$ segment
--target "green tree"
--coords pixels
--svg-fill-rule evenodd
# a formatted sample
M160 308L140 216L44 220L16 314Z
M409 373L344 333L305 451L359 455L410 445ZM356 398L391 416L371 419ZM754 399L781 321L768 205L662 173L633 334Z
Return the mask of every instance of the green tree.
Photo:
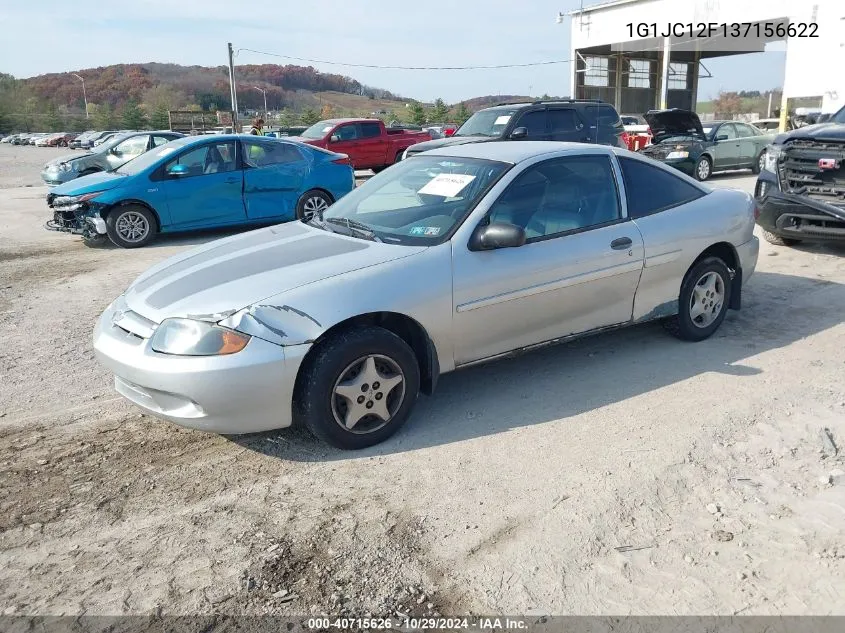
M123 125L125 128L133 130L140 130L145 128L147 124L145 112L140 107L137 101L133 100L129 100L124 105L121 116Z
M168 129L170 124L169 117L169 109L167 103L160 101L154 108L150 117L150 122L152 129L159 130Z
M303 125L312 125L320 121L320 113L313 108L308 107L302 113L300 117Z
M89 103L89 109L93 123L93 127L99 130L107 130L116 128L116 118L111 104L107 102L100 105Z
M47 130L56 132L61 130L63 123L57 108L53 102L48 102L45 115L43 118L44 126Z
M434 107L432 111L431 118L434 123L446 123L449 117L449 108L441 98L437 98L434 103Z
M427 119L426 113L424 107L419 102L415 102L409 107L410 113L410 119L413 124L420 125L426 123Z
M466 103L461 102L458 107L455 116L456 122L461 126L471 115L465 104Z

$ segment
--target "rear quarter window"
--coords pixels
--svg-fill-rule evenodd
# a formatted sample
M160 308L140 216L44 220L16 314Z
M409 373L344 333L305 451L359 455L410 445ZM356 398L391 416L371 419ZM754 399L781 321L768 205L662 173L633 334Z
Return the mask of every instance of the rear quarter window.
M619 160L624 182L629 218L636 219L657 213L695 200L706 194L693 185L665 170L642 161L620 157Z
M580 110L580 114L590 126L597 125L614 125L621 124L620 116L616 110L611 106L607 104L595 104L597 105L586 104Z

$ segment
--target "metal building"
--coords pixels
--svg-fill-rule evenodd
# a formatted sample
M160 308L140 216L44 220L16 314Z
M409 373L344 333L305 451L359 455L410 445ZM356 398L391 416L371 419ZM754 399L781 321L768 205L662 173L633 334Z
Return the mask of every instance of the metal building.
M706 59L762 51L768 42L786 41L786 63L781 116L786 117L787 98L820 96L823 112L834 112L845 104L845 0L613 0L571 12L571 55L570 94L578 98L598 98L613 103L620 113L641 113L650 109L672 107L695 109L699 78L707 75Z

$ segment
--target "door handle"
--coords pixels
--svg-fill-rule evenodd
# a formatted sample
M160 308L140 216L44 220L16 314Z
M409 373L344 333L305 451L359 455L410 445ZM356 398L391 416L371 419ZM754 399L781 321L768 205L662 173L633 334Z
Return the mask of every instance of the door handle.
M610 245L613 250L626 250L630 248L633 243L631 239L627 237L621 237L623 238L618 238L612 241Z

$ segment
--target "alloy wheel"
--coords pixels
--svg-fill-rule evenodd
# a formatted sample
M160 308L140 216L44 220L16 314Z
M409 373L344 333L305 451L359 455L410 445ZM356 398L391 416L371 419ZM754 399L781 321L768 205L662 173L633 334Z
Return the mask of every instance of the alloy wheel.
M397 362L387 356L374 354L359 358L344 369L335 383L331 396L332 400L331 407L334 419L344 430L357 434L367 434L377 431L389 423L401 406L405 397L405 376Z
M725 284L721 275L713 270L704 274L696 283L690 298L689 315L692 322L697 328L707 328L714 322L720 313L725 299Z
M115 229L118 235L127 242L134 243L142 241L147 235L150 229L148 221L142 214L133 211L129 211L122 214L117 220L115 225Z
M318 217L322 217L322 215L329 206L325 199L320 196L311 196L303 203L303 220L308 221L312 219L315 215Z
M710 163L705 159L699 161L698 168L698 175L701 180L705 180L709 177L710 171Z

